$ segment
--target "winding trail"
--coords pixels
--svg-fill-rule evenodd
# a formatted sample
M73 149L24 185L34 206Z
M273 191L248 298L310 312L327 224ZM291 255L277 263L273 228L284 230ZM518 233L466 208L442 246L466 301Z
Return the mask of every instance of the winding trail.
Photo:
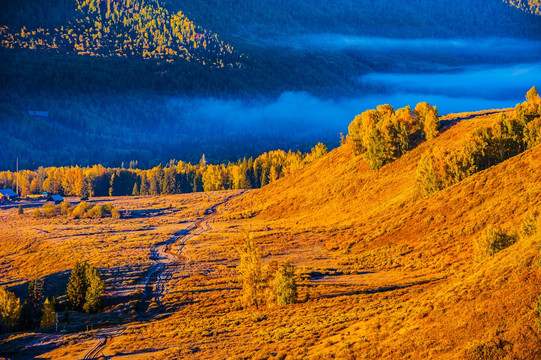
M193 236L202 234L212 229L208 222L217 215L216 213L217 207L225 204L232 199L245 193L245 190L227 197L224 201L215 204L205 211L205 216L197 220L189 227L178 232L166 241L151 247L150 252L150 259L155 262L147 271L145 275L140 281L144 291L140 301L142 305L136 312L140 318L147 321L159 314L159 311L151 313L148 312L149 305L153 300L158 306L158 310L162 307L161 298L166 292L166 285L168 281L176 271L180 268L184 269L186 264L189 260L183 253L187 240ZM90 350L84 355L83 359L96 359L102 353L108 345L111 339L124 331L126 327L118 328L118 327L98 332L100 341ZM180 245L177 251L172 251L172 245L180 241Z

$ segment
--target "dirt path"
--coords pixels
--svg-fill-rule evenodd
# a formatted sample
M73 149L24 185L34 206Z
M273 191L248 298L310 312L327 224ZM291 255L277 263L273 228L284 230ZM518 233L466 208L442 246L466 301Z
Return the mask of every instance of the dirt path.
M139 282L144 290L141 302L142 305L137 312L140 317L145 320L150 320L154 317L159 314L159 310L162 306L161 299L167 291L166 286L173 273L185 268L185 264L190 261L183 253L185 246L187 240L193 236L199 235L212 229L208 222L214 217L217 216L216 211L218 206L226 204L229 200L244 194L245 190L229 197L223 201L214 205L205 211L205 216L195 222L188 228L180 231L166 241L150 248L150 259L155 262L149 269L146 274ZM124 328L117 328L109 329L98 333L100 340L91 350L86 353L83 359L94 359L105 350L111 339L126 329ZM148 307L153 300L158 306L158 311L151 314L148 311ZM172 251L172 245L180 241L180 245L176 251Z

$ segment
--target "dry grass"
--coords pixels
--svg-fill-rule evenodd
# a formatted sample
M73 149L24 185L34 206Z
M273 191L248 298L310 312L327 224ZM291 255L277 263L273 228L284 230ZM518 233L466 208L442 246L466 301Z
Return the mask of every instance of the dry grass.
M488 225L499 225L505 230L518 230L530 212L541 209L541 146L533 149L424 199L413 194L417 162L429 148L455 149L470 132L495 120L498 114L460 114L448 119L478 116L449 127L440 137L420 145L392 164L371 172L362 157L353 157L350 147L343 146L303 169L260 190L251 191L219 208L219 215L185 241L184 262L168 275L161 316L144 322L125 314L123 328L104 350L105 355L123 359L211 358L216 359L291 359L472 358L482 350L490 350L493 358L540 359L541 336L535 325L534 304L541 289L539 260L540 233L520 238L517 243L480 263L474 259L473 244ZM2 282L16 284L69 269L74 261L88 259L93 265L110 269L129 266L136 275L149 266L149 249L204 215L205 209L224 200L228 192L156 198L114 198L113 205L121 210L130 210L134 218L97 220L64 220L57 224L45 219L18 218L15 208L2 215ZM235 269L237 258L235 247L240 243L243 229L251 231L260 246L263 262L289 259L297 266L300 302L292 306L242 310L238 300L240 291ZM96 333L78 333L55 337L48 346L30 348L28 357L79 358L94 344ZM1 340L0 345L14 352L36 339L45 341L47 335L23 335ZM117 274L109 276L119 289L130 285Z

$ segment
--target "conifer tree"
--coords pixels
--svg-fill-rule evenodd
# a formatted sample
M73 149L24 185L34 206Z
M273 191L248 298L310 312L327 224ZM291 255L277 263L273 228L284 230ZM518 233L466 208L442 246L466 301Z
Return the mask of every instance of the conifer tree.
M82 309L86 299L86 293L88 286L86 278L86 271L87 263L82 263L77 262L72 270L69 281L67 287L67 298L70 308L74 310L80 310Z
M149 193L151 196L155 196L159 195L159 183L155 172L153 172L149 180L150 185L149 189Z
M101 302L102 296L104 289L104 283L99 272L99 270L91 266L87 266L86 271L86 279L88 286L85 297L85 303L83 307L87 313L94 313L98 312L101 308Z
M143 196L149 195L149 186L147 178L146 173L143 173L141 180L140 191L140 195Z
M29 281L27 293L27 298L23 305L21 309L21 324L23 328L28 329L32 329L38 326L40 322L42 313L41 310L41 302L43 298L43 282L36 279Z

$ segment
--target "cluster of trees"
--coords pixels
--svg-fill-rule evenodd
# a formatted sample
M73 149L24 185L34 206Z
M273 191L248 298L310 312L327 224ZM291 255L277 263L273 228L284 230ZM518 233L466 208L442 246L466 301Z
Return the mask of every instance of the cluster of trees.
M22 305L17 297L11 292L0 287L0 323L2 331L7 332L17 329L30 330L40 327L47 327L55 324L58 305L56 298L52 296L45 298L43 288L45 283L41 280L34 279L29 282L26 299Z
M0 286L0 332L8 332L19 329L28 330L55 325L57 317L56 313L60 310L60 305L55 297L51 295L45 298L43 280L34 279L29 282L26 300L22 305L20 299L13 293ZM67 287L67 304L69 309L91 313L95 313L101 310L104 287L104 282L101 277L99 270L86 263L77 262L72 270Z
M108 203L102 205L98 204L93 206L85 201L81 201L78 205L74 207L68 201L64 201L57 205L49 204L45 204L41 209L37 208L33 210L33 216L36 218L45 217L49 218L61 215L78 219L79 218L101 218L109 216L116 218L120 218L120 212L115 207ZM23 215L20 211L19 215Z
M7 26L0 27L0 43L3 48L44 49L61 53L96 56L131 56L147 59L151 58L164 59L171 62L176 58L182 58L188 61L194 61L213 67L240 66L240 56L235 54L231 46L218 39L217 35L196 27L182 12L172 14L156 0L144 2L139 0L102 1L98 0L78 0L74 19L60 28L27 30L24 26L16 32L10 31Z
M72 270L67 287L67 300L71 309L79 311L84 311L88 313L97 313L101 308L101 302L105 284L98 269L85 262L83 263L77 262Z
M376 109L368 110L355 117L348 129L349 134L348 139L352 141L355 155L365 153L371 169L377 169L386 164L395 160L407 152L412 142L419 138L423 138L429 140L437 136L440 124L437 108L425 102L420 102L412 112L409 106L396 110L390 105L380 105Z
M421 158L417 171L417 187L421 196L426 196L459 182L477 172L481 171L519 154L541 143L541 100L535 86L526 93L526 101L517 105L512 116L508 117L502 114L494 125L477 129L463 144L458 151L444 151L440 153L428 153Z
M256 158L243 159L233 163L213 165L207 164L204 155L198 164L194 165L189 163L172 161L165 167L160 165L148 170L135 169L137 162L131 162L130 168L106 168L99 164L88 168L74 167L62 167L40 168L36 171L24 170L19 173L18 180L21 197L45 191L52 194L59 194L84 198L95 196L158 195L220 190L260 188L298 170L307 164L326 154L328 150L324 144L319 143L308 153L304 153L278 150L265 153ZM0 188L16 188L17 174L10 171L0 172ZM61 212L68 214L69 208Z
M280 306L295 303L298 295L295 277L295 268L289 261L280 265L274 261L270 263L267 267L263 268L261 262L261 257L259 249L253 238L249 233L245 233L243 242L241 246L238 250L240 257L240 261L238 268L240 279L242 283L241 302L246 307L254 307L258 308L265 303L269 304L276 304Z

